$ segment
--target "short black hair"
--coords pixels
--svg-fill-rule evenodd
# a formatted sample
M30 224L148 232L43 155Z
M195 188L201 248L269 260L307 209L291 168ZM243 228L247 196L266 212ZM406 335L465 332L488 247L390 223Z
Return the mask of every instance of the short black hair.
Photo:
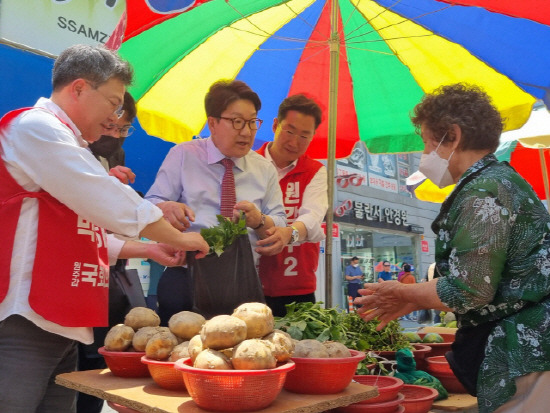
M285 98L279 106L277 118L279 122L283 121L289 111L295 111L314 118L315 126L316 130L322 121L322 110L315 100L303 94L297 94Z
M261 108L261 101L259 97L246 83L239 80L233 80L223 79L213 83L210 87L205 99L205 110L207 116L212 117L219 118L225 109L234 102L238 100L249 100L254 106L257 113Z
M352 261L358 260L358 258L359 257L355 256L351 258L351 262Z
M409 264L404 264L403 267L403 271L406 272L411 272L411 265Z

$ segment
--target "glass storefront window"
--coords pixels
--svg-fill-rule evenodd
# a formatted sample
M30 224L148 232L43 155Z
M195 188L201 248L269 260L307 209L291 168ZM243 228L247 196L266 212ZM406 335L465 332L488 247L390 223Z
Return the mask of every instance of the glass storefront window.
M342 274L345 274L345 267L349 264L352 257L357 256L359 259L359 264L365 276L365 282L373 282L377 281L378 272L382 271L382 261L389 261L392 265L391 269L394 279L396 279L403 263L408 263L414 265L414 240L413 236L401 235L397 234L373 231L370 229L354 226L348 226L340 224L341 236L341 246Z

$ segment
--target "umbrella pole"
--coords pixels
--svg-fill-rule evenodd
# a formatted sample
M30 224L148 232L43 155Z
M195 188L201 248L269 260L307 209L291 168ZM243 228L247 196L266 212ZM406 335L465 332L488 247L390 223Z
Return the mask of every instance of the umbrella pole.
M332 258L333 242L332 231L333 225L334 181L335 151L336 135L337 113L338 74L339 66L339 43L337 21L338 23L338 4L337 0L332 0L331 19L330 60L329 87L328 149L327 158L328 200L328 204L329 208L327 212L326 223L325 264L325 303L326 307L332 307Z
M544 155L544 148L539 148L539 154L541 166L541 169L543 180L545 192L547 207L549 210L550 194L548 175L547 167Z

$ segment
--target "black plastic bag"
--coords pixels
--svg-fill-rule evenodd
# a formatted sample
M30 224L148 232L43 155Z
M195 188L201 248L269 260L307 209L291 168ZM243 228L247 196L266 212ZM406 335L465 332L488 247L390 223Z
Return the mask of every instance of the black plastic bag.
M188 253L187 257L189 269L191 273L194 293L194 303L193 310L208 319L214 316L222 314L232 314L234 309L241 304L249 302L259 302L266 303L260 280L257 274L248 234L238 236L234 243L228 247L219 257L215 254L211 254L201 259L195 259L195 253Z

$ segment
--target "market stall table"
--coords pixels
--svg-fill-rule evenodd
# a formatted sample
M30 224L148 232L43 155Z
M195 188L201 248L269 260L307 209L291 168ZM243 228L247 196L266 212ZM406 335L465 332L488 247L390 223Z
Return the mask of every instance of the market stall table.
M115 376L107 369L102 370L91 370L60 374L56 378L57 384L125 406L144 413L198 413L207 411L197 406L187 392L178 392L162 389L150 378L123 378ZM356 383L352 383L342 392L330 395L315 395L291 393L283 389L279 395L271 405L261 411L263 413L285 412L292 413L310 413L321 412L358 402L378 395L376 388Z
M449 411L454 412L460 412L465 413L476 412L478 411L477 402L477 398L468 394L449 394L448 398L443 400L435 401L432 406L432 410L435 412L445 412Z

